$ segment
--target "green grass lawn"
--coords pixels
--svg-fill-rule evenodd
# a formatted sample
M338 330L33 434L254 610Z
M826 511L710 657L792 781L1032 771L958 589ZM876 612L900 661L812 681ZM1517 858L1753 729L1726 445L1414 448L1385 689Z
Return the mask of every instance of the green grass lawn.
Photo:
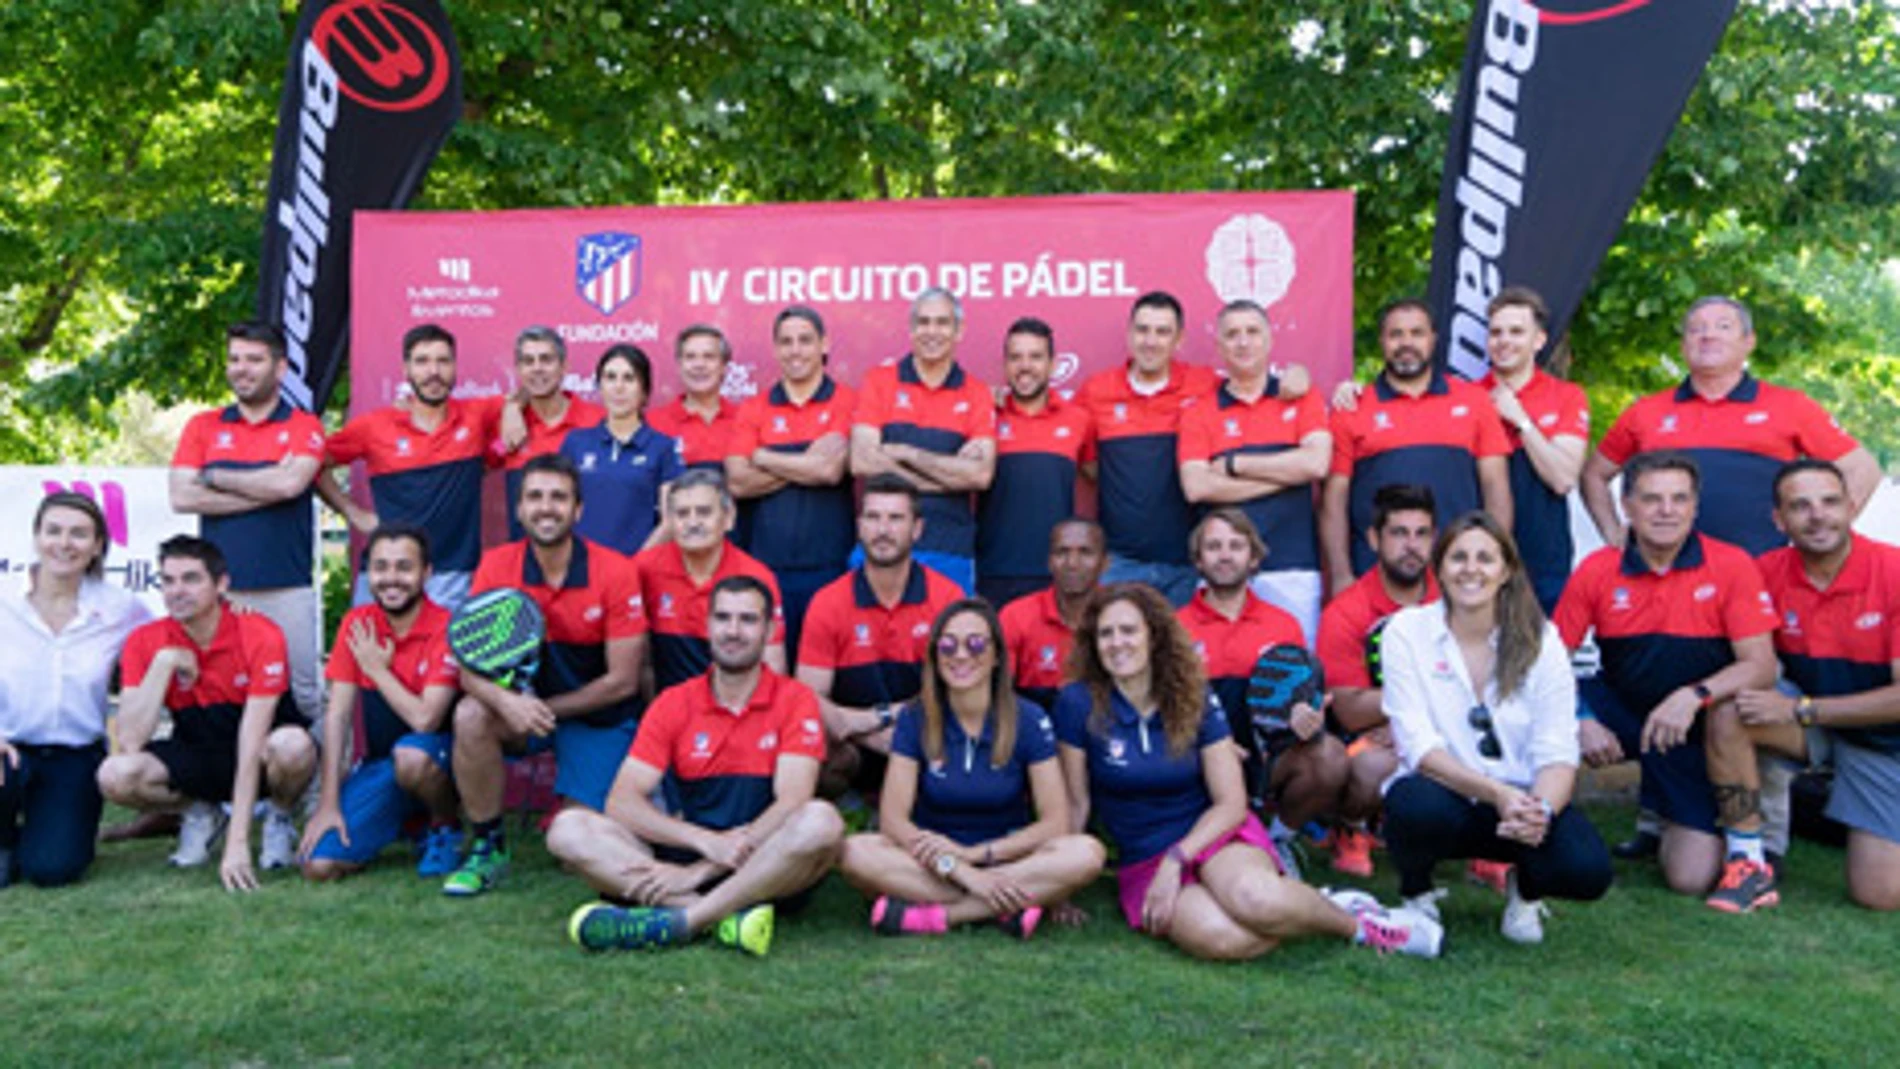
M1082 899L1094 919L1080 931L1047 929L1025 946L987 929L932 939L881 940L867 932L863 903L834 876L806 915L781 923L771 957L758 961L710 944L656 955L587 956L565 941L564 918L588 893L550 862L538 837L516 841L516 871L501 891L473 900L447 900L394 850L370 873L334 886L304 886L296 876L272 873L259 893L241 898L219 890L214 867L179 873L163 866L168 842L109 846L82 887L50 892L20 886L0 893L0 1065L104 1065L910 1065L1569 1064L1888 1064L1900 1042L1900 916L1872 916L1845 901L1838 851L1797 843L1779 911L1736 919L1667 893L1651 865L1622 866L1611 895L1591 907L1557 903L1542 948L1516 948L1495 932L1501 898L1460 880L1446 903L1447 955L1436 963L1308 942L1241 966L1198 963L1123 928L1105 880ZM1389 899L1395 883L1383 857L1372 889ZM1624 831L1629 813L1607 810L1601 826Z

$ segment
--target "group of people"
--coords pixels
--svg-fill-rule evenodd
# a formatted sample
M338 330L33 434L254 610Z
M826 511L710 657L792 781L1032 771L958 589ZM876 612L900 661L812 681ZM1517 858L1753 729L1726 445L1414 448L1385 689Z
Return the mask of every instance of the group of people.
M1900 907L1900 553L1849 530L1880 476L1873 458L1808 399L1748 374L1754 327L1738 301L1709 297L1684 318L1685 382L1628 409L1592 452L1583 392L1537 366L1547 315L1534 292L1507 288L1491 306L1491 377L1469 384L1434 368L1429 310L1401 300L1380 313L1381 374L1323 401L1300 366L1276 364L1267 312L1238 300L1216 319L1223 375L1179 360L1185 316L1169 294L1143 294L1129 313L1127 358L1066 397L1053 389L1054 331L1022 318L1004 336L1004 383L992 392L959 364L963 311L954 293L927 290L911 305L909 352L850 386L831 377L820 313L787 307L772 328L781 379L740 407L719 396L732 347L718 329L696 324L676 339L682 397L651 411L652 360L634 345L611 347L595 366L599 405L565 391L566 347L545 327L519 334L514 395L457 400L455 338L428 324L402 338L406 396L331 433L278 396L285 351L273 327L241 323L225 339L233 403L192 419L173 458L172 503L203 526L160 547L161 620L101 579L106 521L83 494L50 494L33 518L38 561L0 616L0 880L71 883L91 862L102 801L183 815L174 865L205 865L221 837L224 886L255 889L258 869L299 867L313 881L356 872L404 837L448 895L480 896L505 880L513 852L503 823L508 761L551 750L559 802L546 848L599 893L568 920L572 939L591 949L680 945L703 933L755 954L833 868L868 898L870 927L894 936L983 922L1026 939L1113 861L1124 920L1199 957L1248 958L1308 935L1433 957L1442 943L1435 870L1454 859L1503 894L1506 938L1541 941L1548 898L1595 899L1611 884L1610 850L1572 799L1579 767L1640 758L1646 826L1619 853L1657 852L1669 887L1735 913L1775 904L1790 768L1827 761L1836 772L1829 814L1848 825L1847 890L1869 908ZM547 637L530 687L514 690L456 663L446 637L457 605L500 587L525 591L543 610ZM365 538L353 607L320 657L310 534L318 496ZM1403 901L1304 882L1316 838L1341 873L1366 878L1381 836ZM1315 650L1326 687L1291 702L1266 697L1284 650ZM1609 544L1573 569L1565 496L1576 487ZM501 469L512 540L482 548L481 486ZM1602 668L1579 687L1570 653L1594 637ZM370 504L347 495L334 470L362 462ZM875 819L853 834L838 810L860 799ZM109 749L106 692L116 666L122 691Z

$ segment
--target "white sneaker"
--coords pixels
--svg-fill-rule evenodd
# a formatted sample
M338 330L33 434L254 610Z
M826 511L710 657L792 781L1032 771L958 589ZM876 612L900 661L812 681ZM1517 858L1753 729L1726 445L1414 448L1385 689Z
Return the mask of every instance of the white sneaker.
M211 849L223 835L229 818L219 805L198 801L191 804L182 817L177 848L169 858L170 864L177 867L195 867L205 864L210 858Z
M1514 868L1507 880L1507 900L1500 924L1500 933L1509 940L1520 945L1539 945L1544 939L1543 919L1549 914L1548 906L1542 901L1528 901L1521 896L1518 890L1516 873Z
M1356 917L1365 912L1380 912L1383 908L1376 898L1369 893L1358 889L1348 888L1321 888L1320 893L1339 908Z
M295 865L298 842L298 834L292 815L274 803L268 803L265 807L259 863L261 869L265 871L290 868Z
M1427 958L1438 958L1443 942L1443 929L1439 922L1424 913L1404 907L1396 907L1376 913L1370 912L1359 915L1360 932L1356 941L1372 947L1382 953L1395 952Z
M1435 923L1443 923L1438 902L1449 894L1449 888L1437 888L1416 896L1401 899L1400 908L1416 912L1427 917Z
M1288 829L1283 836L1270 827L1269 834L1284 870L1284 875L1294 880L1303 880L1303 873L1299 856L1296 852L1298 832Z

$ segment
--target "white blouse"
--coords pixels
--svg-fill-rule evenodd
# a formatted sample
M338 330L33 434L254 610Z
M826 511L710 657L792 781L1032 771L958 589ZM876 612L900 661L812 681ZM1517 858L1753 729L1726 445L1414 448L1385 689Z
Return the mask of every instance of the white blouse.
M1391 725L1398 753L1406 771L1416 772L1422 758L1435 749L1443 749L1467 768L1518 788L1530 788L1539 769L1551 765L1577 765L1580 758L1576 712L1576 686L1569 656L1554 625L1546 622L1538 656L1518 689L1508 700L1500 700L1494 677L1481 697L1473 687L1465 661L1449 629L1445 606L1437 603L1403 609L1389 620L1382 637L1383 686L1381 706ZM1488 710L1501 750L1497 759L1485 758L1478 747L1484 733L1469 722L1472 709L1482 703Z
M104 736L109 682L128 634L151 617L149 610L126 588L88 577L80 587L77 614L64 630L54 635L27 599L32 572L28 571L0 593L0 740L33 745L87 746Z

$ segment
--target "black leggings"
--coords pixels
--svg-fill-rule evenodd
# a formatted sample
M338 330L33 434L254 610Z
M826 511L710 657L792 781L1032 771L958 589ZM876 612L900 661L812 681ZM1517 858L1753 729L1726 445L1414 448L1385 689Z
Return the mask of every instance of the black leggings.
M1395 781L1386 796L1384 830L1388 853L1400 872L1400 894L1408 898L1431 891L1433 868L1439 860L1477 858L1516 864L1519 893L1527 899L1557 898L1593 901L1604 894L1612 882L1611 860L1604 843L1586 816L1573 805L1558 815L1542 844L1534 848L1496 835L1499 814L1491 804L1473 802L1425 776L1412 774Z

